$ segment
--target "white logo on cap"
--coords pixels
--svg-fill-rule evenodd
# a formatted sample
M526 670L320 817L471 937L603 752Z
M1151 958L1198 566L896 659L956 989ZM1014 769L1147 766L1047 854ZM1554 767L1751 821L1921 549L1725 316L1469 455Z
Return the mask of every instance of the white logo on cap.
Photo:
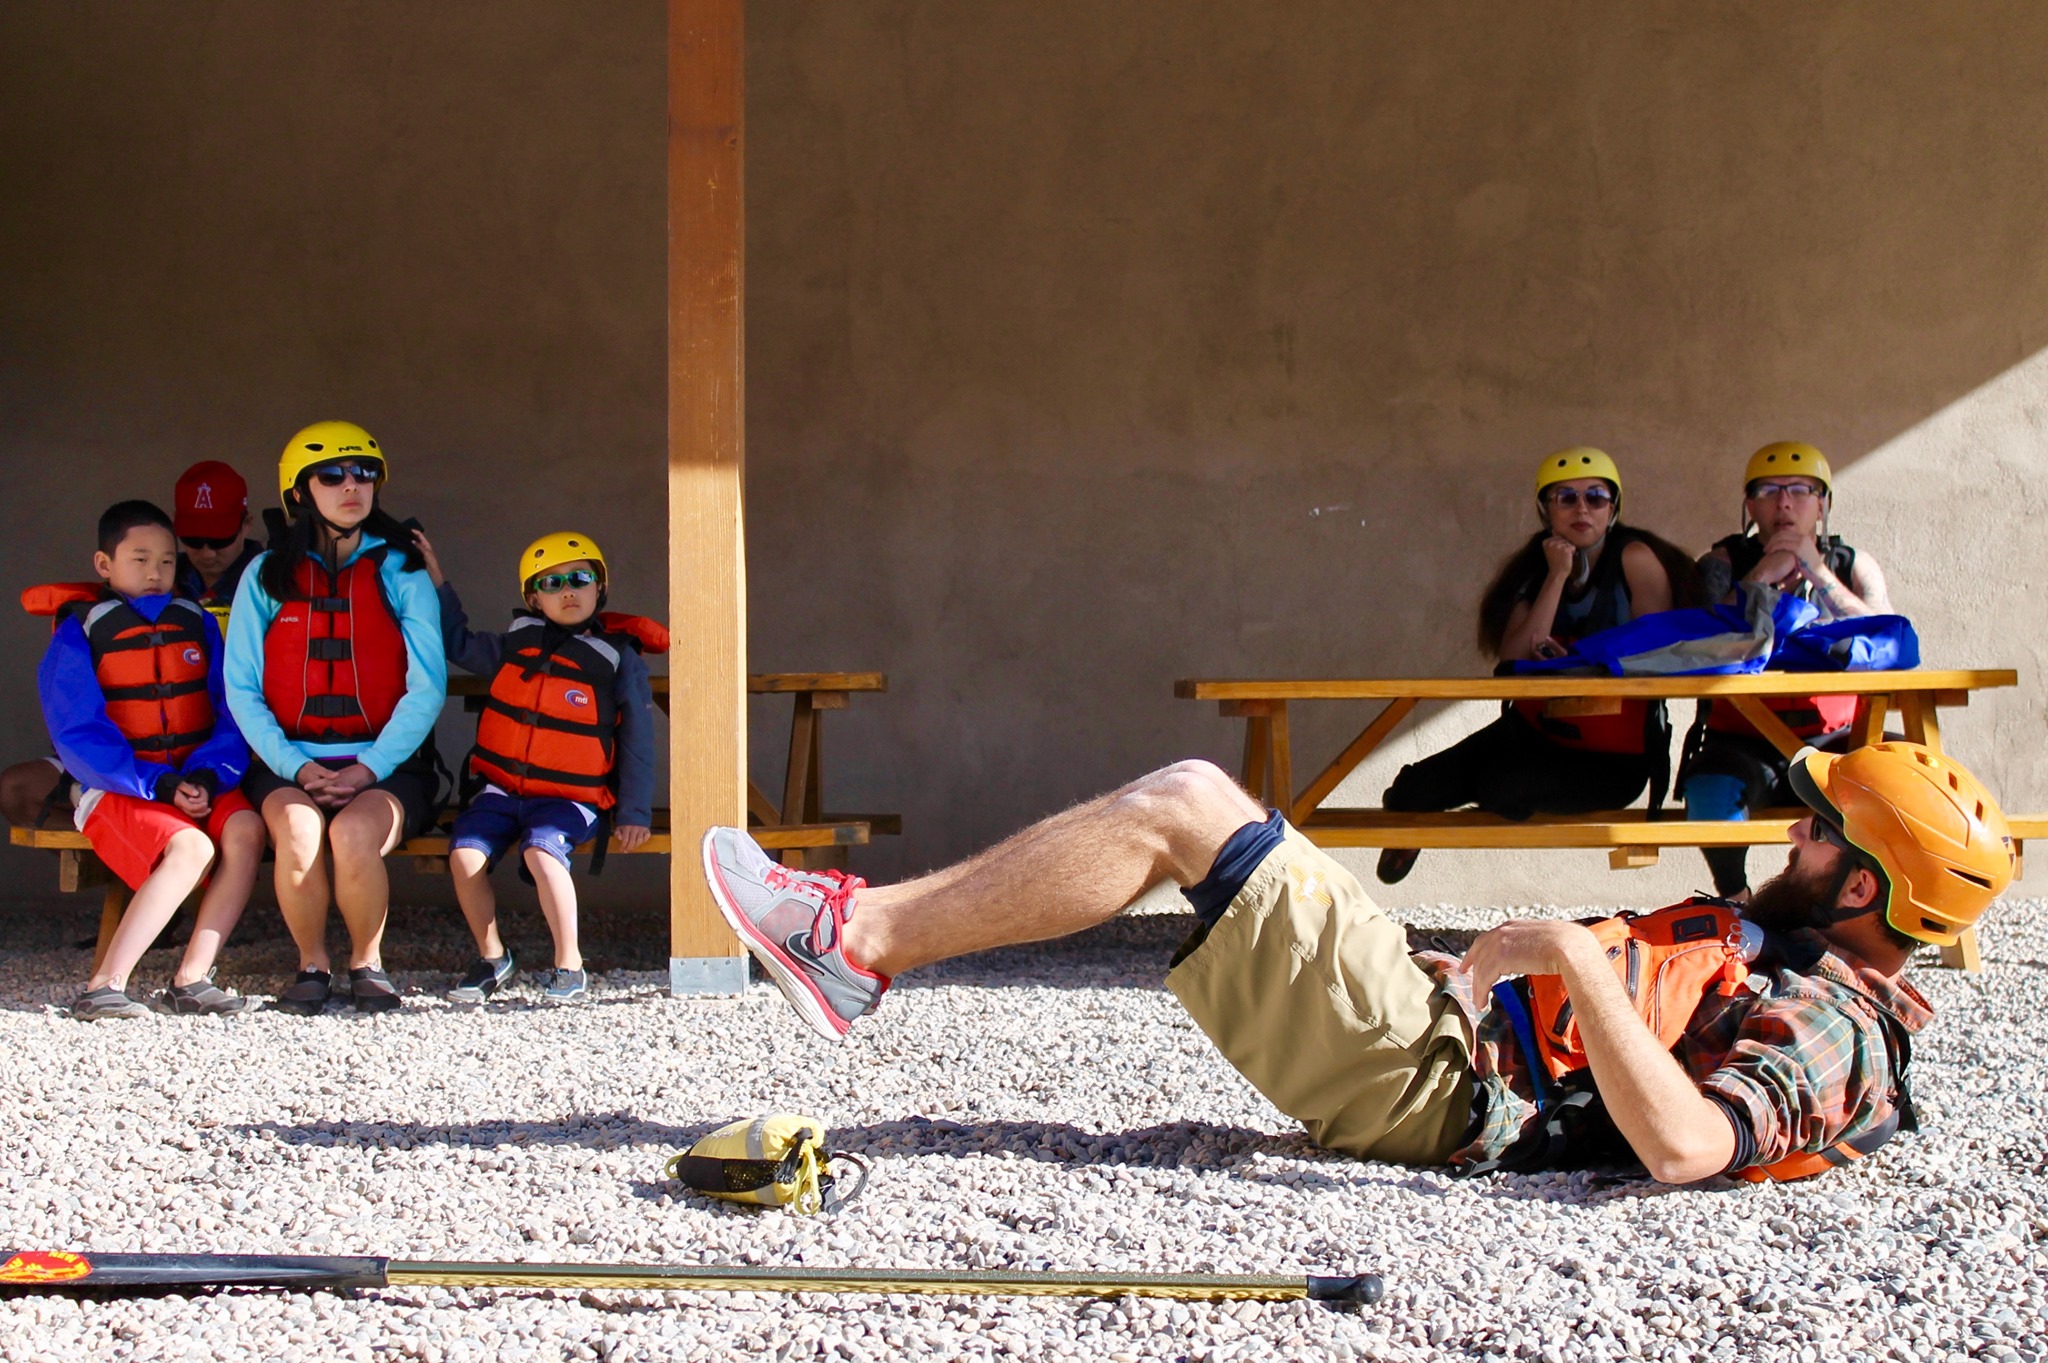
M214 510L210 483L202 483L197 486L193 509L198 510Z

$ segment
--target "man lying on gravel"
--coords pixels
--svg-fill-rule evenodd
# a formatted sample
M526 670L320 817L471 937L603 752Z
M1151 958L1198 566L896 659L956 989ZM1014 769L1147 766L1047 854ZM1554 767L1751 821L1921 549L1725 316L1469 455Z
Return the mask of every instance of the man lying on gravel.
M714 827L702 843L707 877L724 916L799 1012L828 1039L843 1036L903 970L976 951L1063 936L1108 920L1164 876L1182 886L1199 924L1174 957L1165 982L1228 1060L1321 1145L1360 1157L1477 1169L1542 1167L1631 1152L1653 1178L1681 1184L1724 1173L1797 1178L1864 1153L1912 1118L1903 1078L1909 1035L1932 1018L1928 1004L1901 976L1920 943L1953 943L2012 879L2013 843L1993 797L1953 760L1909 743L1880 743L1839 757L1809 751L1792 765L1792 785L1815 815L1793 827L1790 864L1742 909L1765 953L1698 1001L1675 1044L1659 1042L1588 926L1551 920L1512 920L1479 935L1463 958L1408 952L1405 930L1384 916L1352 875L1208 762L1182 762L1035 825L962 864L898 885L871 887L839 872L805 873L774 864L742 830ZM1582 1084L1546 1082L1540 1106L1530 1041L1514 1025L1538 981L1493 988L1516 977L1556 976L1577 1022Z

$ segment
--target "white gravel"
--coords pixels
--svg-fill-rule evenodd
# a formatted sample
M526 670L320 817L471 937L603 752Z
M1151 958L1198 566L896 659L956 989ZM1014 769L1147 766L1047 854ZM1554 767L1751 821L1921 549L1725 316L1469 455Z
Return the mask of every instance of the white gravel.
M1006 1358L1867 1358L2048 1358L2048 919L2042 900L2001 905L1984 931L1985 973L1917 972L1941 1016L1916 1052L1915 1084L1929 1129L1852 1168L1800 1186L1674 1191L1581 1175L1458 1181L1319 1153L1222 1063L1158 982L1184 919L1138 914L1070 943L974 958L906 981L844 1047L816 1041L766 985L739 1001L671 1001L654 965L660 922L599 924L589 1002L546 1010L529 982L483 1011L457 1012L433 997L465 955L452 913L395 914L391 958L408 1005L396 1015L73 1022L52 1005L76 990L93 915L78 902L0 908L0 1240L25 1249L367 1253L392 1257L1247 1272L1380 1271L1388 1300L1353 1317L1312 1306L400 1289L348 1296L251 1293L122 1301L0 1300L0 1359L394 1360ZM836 1217L812 1220L715 1204L663 1182L665 1157L724 1120L776 1109L813 1110L876 1165L869 1195ZM231 948L225 984L277 989L292 964L271 910L256 906L255 939ZM1420 933L1463 933L1497 920L1501 911L1441 908L1411 915ZM140 978L159 980L172 958L156 952Z

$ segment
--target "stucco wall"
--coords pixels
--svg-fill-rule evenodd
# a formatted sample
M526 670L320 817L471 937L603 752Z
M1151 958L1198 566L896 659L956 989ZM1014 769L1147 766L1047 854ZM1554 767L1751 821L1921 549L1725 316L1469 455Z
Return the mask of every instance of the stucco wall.
M1948 742L2016 806L2048 808L2044 634L2048 297L2048 13L2033 5L1210 4L756 4L749 9L749 565L754 669L883 668L893 689L830 718L826 758L833 803L904 811L908 834L852 858L881 875L941 861L1153 764L1192 754L1234 761L1239 726L1169 694L1176 676L1470 673L1475 593L1530 520L1529 471L1553 445L1597 442L1624 463L1630 516L1698 548L1733 525L1742 455L1768 438L1812 439L1842 470L1837 527L1882 559L1935 664L2018 666L2023 685L1952 717ZM656 608L662 526L663 19L660 4L100 3L0 9L0 582L75 574L106 500L167 489L189 459L229 458L259 485L284 435L316 416L362 420L395 454L394 506L427 522L477 607L509 606L507 557L531 535L569 521L600 536L621 570L620 605ZM1599 853L1431 855L1389 901L1651 900L1705 881L1688 852L1652 872L1609 873ZM30 673L42 627L1 616L0 752L36 749ZM1484 716L1427 717L1343 793L1370 800L1393 766ZM1364 713L1299 713L1297 764L1312 770ZM757 702L756 777L779 782L782 707ZM659 894L659 880L628 866L609 893Z

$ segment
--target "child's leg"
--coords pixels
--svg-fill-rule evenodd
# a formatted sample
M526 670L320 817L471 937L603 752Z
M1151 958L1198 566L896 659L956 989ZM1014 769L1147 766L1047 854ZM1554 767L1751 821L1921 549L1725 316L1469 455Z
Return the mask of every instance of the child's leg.
M500 960L505 954L496 914L495 895L488 876L489 856L484 850L471 846L462 846L451 849L449 862L459 904L477 945L479 955L488 960Z
M555 943L555 962L558 968L580 970L583 966L578 935L576 891L569 867L546 849L529 845L523 849L524 862L534 879L542 909Z
M239 808L219 826L217 865L201 900L187 949L173 977L173 985L190 986L205 978L212 969L223 945L242 913L251 894L267 839L263 821L251 808Z
M301 789L290 787L271 791L262 802L261 813L276 851L274 881L280 912L299 952L301 970L329 972L330 961L326 938L330 891L326 858L326 818L324 812Z
M214 846L203 830L193 825L172 834L151 875L139 886L101 964L87 984L88 991L108 986L125 992L131 972L182 903L204 875L214 857Z
M451 829L450 866L459 903L478 947L480 956L493 962L506 956L497 920L495 895L488 878L488 868L520 833L515 803L502 794L487 791L478 795L457 817Z

